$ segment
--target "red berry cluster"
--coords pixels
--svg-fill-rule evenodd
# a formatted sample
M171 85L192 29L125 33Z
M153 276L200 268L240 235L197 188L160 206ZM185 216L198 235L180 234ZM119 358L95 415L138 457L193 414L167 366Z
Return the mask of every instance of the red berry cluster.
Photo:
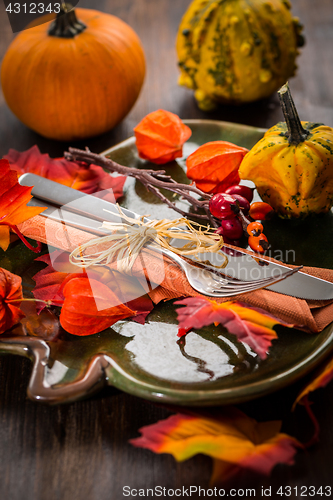
M263 233L263 225L257 220L266 220L272 216L273 210L271 206L263 202L256 202L251 204L253 197L253 189L246 186L237 185L229 187L224 193L217 193L209 200L209 208L212 215L221 220L221 225L216 232L222 235L225 242L237 246L240 244L240 240L244 234L248 237L248 244L256 252L262 253L269 248L267 237Z

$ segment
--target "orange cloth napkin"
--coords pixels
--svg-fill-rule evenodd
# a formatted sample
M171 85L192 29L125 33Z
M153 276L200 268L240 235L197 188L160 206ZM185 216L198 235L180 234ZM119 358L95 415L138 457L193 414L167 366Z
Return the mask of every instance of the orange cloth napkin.
M252 306L259 307L276 316L287 323L296 325L305 330L313 332L318 332L322 330L333 321L333 300L323 301L306 300L288 296L264 289L233 297L233 300L240 300ZM26 221L19 226L20 231L27 237L50 245L62 250L70 252L82 244L96 237L90 233L67 226L38 215ZM156 283L162 283L148 294L154 303L166 300L187 296L201 296L189 284L182 270L168 259L155 258L153 253L149 252L149 277L156 276ZM333 282L333 270L326 269L305 267L302 271L311 275ZM137 259L132 270L133 275L142 276L142 267ZM220 298L218 302L229 300Z

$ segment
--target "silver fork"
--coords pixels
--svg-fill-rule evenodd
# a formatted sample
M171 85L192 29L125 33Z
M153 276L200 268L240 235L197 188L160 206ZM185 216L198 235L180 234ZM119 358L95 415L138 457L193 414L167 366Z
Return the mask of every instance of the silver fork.
M195 290L205 295L215 297L228 297L246 293L267 287L285 279L300 270L304 266L300 266L292 269L289 268L278 276L249 281L238 280L230 277L218 271L211 271L203 266L192 264L173 252L163 249L157 248L151 245L148 245L149 248L159 252L175 261L181 268L184 272L189 283Z
M248 281L239 280L231 277L218 270L213 270L202 264L193 264L171 251L152 245L147 245L147 247L170 258L178 264L184 272L188 281L192 288L202 294L213 297L229 297L254 291L274 284L285 279L300 270L302 266L292 269L286 267L286 271L277 276ZM41 215L83 230L102 236L110 233L101 228L101 221L58 207L37 198L33 198L29 203L30 206L47 206L48 208Z

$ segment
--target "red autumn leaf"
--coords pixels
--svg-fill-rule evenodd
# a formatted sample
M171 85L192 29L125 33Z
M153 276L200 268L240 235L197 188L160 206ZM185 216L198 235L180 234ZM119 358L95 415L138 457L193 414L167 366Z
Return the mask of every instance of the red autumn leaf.
M267 351L271 345L271 341L277 338L277 333L272 329L275 324L281 324L281 321L271 315L260 309L250 307L240 302L226 302L220 304L212 300L206 298L196 297L190 297L174 303L185 307L176 310L180 329L179 336L194 328L200 328L215 323L221 323L230 333L235 334L238 340L246 343L264 360L267 356Z
M156 164L164 164L182 156L182 146L188 140L192 133L190 128L184 124L178 116L170 112L161 109L147 115L134 129L136 140L136 144L140 157Z
M293 458L296 452L296 448L301 446L297 440L285 434L280 433L281 422L276 421L259 423L232 407L227 407L216 417L206 413L176 414L164 420L140 429L142 436L129 442L135 446L145 448L157 453L171 453L177 461L184 461L199 453L211 456L214 460L214 470L211 482L216 485L239 470L248 469L261 474L269 475L277 463L293 464Z
M10 163L3 158L0 162L0 246L3 250L7 250L10 240L10 228L15 231L28 247L33 249L25 239L16 226L30 218L42 212L46 208L34 207L28 207L27 204L32 197L31 192L32 187L22 186L18 183L17 172L10 169ZM35 250L39 251L39 246Z
M240 181L238 170L243 158L248 151L247 149L225 141L212 141L201 146L187 158L186 162L187 168L187 177L195 182L198 188L207 193L213 194L223 192L229 187L238 184Z
M77 277L80 268L69 263L68 254L57 250L52 255L52 260L57 262L57 271L52 266L50 254L46 254L36 259L36 261L46 262L47 266L32 277L36 282L33 292L35 298L41 301L45 301L57 306L61 305L64 299L63 290L63 283L71 273L73 277ZM37 305L40 312L45 306L41 303Z
M79 278L77 277L67 282L64 287L63 292L65 299L61 310L60 319L61 326L70 333L76 335L85 336L100 332L111 326L118 321L135 315L135 312L130 309L125 305L121 303L110 307L110 304L118 302L116 295L105 285L98 281L86 278ZM98 301L100 307L98 309L95 302Z
M60 305L64 299L63 290L64 280L68 281L78 276L78 267L69 263L68 254L64 252L56 251L52 253L52 261L57 263L57 271L52 267L51 258L49 254L40 257L36 260L46 263L47 267L38 272L33 278L37 282L33 292L35 297L40 300L48 301L54 305ZM97 268L94 272L90 271L89 278L94 277L112 290L123 303L130 309L138 313L130 319L144 325L146 316L150 313L154 306L148 295L146 295L142 287L136 279L110 270L106 274L104 268ZM136 296L134 299L127 301L129 294ZM42 310L44 306L38 308Z
M113 196L116 200L123 195L123 186L127 176L118 176L114 177L105 172L102 167L93 165L88 166L82 163L68 161L63 158L51 159L48 154L42 154L36 145L22 153L11 149L5 157L10 163L12 168L16 170L21 175L25 173L33 173L65 185L89 194L96 193L105 190L112 189L113 195L110 201L114 201Z
M24 317L24 313L19 309L20 301L23 297L22 292L21 278L18 276L4 269L0 268L0 334L2 334L20 321Z

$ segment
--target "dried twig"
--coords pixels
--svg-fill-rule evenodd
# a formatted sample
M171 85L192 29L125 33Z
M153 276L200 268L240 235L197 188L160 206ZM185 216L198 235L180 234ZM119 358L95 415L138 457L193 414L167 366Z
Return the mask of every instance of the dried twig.
M140 169L123 166L104 156L93 153L87 148L83 150L69 147L69 152L65 152L65 157L67 160L83 162L88 165L92 164L101 166L109 171L136 178L150 191L154 194L171 208L179 213L183 216L191 216L208 223L213 227L219 227L219 221L212 216L208 207L211 196L192 185L189 185L176 182L171 176L167 175L165 170ZM178 207L161 193L160 189L165 189L180 195L180 197L187 200L194 207L194 213L189 214ZM203 209L205 214L195 213L199 209ZM198 195L201 199L194 197L191 193Z

